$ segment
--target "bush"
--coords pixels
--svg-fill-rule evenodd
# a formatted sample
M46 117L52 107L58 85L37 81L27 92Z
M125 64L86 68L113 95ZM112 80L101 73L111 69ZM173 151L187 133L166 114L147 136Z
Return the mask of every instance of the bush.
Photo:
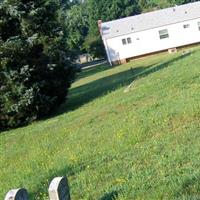
M15 127L23 125L48 114L53 111L56 107L64 101L66 97L68 89L74 79L75 71L69 60L71 56L67 49L66 43L66 32L63 25L60 10L59 1L53 0L25 0L5 0L0 5L0 91L0 129Z

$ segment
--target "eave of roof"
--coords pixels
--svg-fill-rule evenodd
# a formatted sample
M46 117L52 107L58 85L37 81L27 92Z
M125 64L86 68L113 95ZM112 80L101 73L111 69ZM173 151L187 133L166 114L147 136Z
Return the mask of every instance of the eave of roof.
M101 27L102 37L104 39L112 38L117 37L121 35L126 35L134 32L138 32L168 25L186 21L198 18L200 18L200 1L196 2L182 5L159 10L151 12L141 14L133 16L115 20L107 22L102 23Z

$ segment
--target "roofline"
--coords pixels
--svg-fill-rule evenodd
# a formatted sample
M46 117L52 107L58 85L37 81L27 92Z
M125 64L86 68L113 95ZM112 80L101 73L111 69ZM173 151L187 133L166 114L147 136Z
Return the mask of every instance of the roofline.
M145 15L151 13L159 12L160 11L169 9L176 8L189 5L197 3L200 3L200 1L194 1L196 2L192 2L183 4L177 6L177 5L169 7L156 10L142 13L130 16L124 17L117 19L112 20L104 22L101 23L104 24L112 22L118 21L129 18L136 17L140 15Z
M196 18L194 18L187 20L181 21L174 23L166 24L162 26L159 26L148 29L140 30L141 31L130 32L126 34L122 34L112 37L105 37L104 39L104 35L102 38L105 40L111 39L123 36L123 35L127 35L135 33L138 33L144 31L155 29L161 27L163 27L175 24L179 23L186 22L197 19L200 19L200 17Z

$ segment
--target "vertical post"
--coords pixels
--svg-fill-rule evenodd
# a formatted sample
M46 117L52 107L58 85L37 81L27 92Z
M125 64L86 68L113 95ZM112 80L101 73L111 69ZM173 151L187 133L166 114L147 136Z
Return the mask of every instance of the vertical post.
M49 194L50 200L71 200L70 196L70 192L67 178L65 177L57 177L55 178L54 178L50 184L49 189Z
M14 189L9 191L6 195L5 200L28 200L28 194L26 189L22 188L18 189Z

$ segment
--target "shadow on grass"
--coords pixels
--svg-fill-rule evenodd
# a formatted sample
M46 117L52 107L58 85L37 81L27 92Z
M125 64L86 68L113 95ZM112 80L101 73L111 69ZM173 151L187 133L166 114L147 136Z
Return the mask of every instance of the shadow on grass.
M89 76L93 75L97 73L111 69L113 68L107 63L106 64L104 63L105 64L101 64L97 66L96 66L86 69L82 69L82 70L79 76L78 75L78 79L85 78Z
M35 187L32 192L29 193L29 196L31 200L34 199L42 199L44 198L40 195L46 194L50 183L55 177L61 177L65 176L68 177L72 177L81 172L85 170L87 166L85 165L79 165L75 166L67 166L62 169L58 170L59 169L54 169L49 171L47 176L42 178L44 179L40 182L38 180L38 184ZM45 180L47 181L42 181ZM69 184L70 186L70 183Z
M109 193L107 193L102 197L98 200L116 200L118 196L118 192L117 191L113 191Z
M51 170L45 175L39 179L37 179L37 183L29 194L30 200L37 199L44 199L44 195L48 193L48 188L51 181L56 177L60 177L65 176L73 180L75 176L76 176L80 173L85 171L90 165L90 170L93 170L103 162L110 162L117 158L117 156L108 156L100 160L97 158L89 158L83 162L78 163L75 165L67 165L64 167L60 169L56 169L56 168ZM114 191L106 193L98 200L116 200L120 192L120 190L114 190ZM69 186L72 190L74 186L72 182L69 182ZM76 192L78 191L73 191L74 195L80 196L82 195Z
M74 88L70 90L69 97L68 101L59 108L56 114L60 114L65 113L65 112L74 110L87 103L101 96L105 95L109 92L116 90L118 88L125 86L129 84L133 81L139 78L145 77L153 73L161 70L167 67L177 61L183 58L188 56L188 54L186 54L172 59L166 62L164 62L160 64L156 64L145 67L140 67L127 70L113 75L102 78L81 86Z
M193 176L195 175L191 175L191 177L185 180L185 181L181 186L179 190L175 193L175 197L178 199L191 199L200 200L200 177L199 175Z

